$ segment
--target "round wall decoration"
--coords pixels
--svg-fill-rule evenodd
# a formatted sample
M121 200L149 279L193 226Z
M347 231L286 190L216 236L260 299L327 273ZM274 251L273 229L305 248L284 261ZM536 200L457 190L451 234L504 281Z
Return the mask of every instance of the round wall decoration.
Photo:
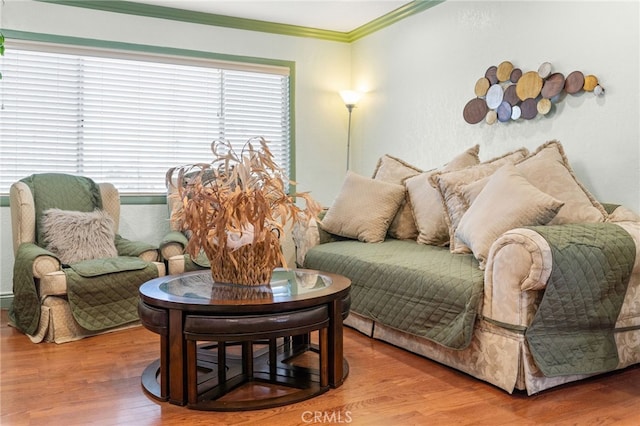
M508 102L504 101L503 101L498 107L496 111L497 113L497 117L500 122L506 122L510 120L512 115L512 107Z
M486 102L487 106L491 109L495 109L502 103L504 94L502 86L498 84L494 84L488 89L486 96Z
M520 101L516 93L516 86L515 84L511 84L506 88L504 92L504 96L503 100L507 102L512 106L513 106L517 105Z
M497 66L492 66L487 69L485 73L485 77L488 79L491 84L495 84L498 83L497 72Z
M587 75L584 82L583 89L590 92L593 91L598 84L598 78L593 75Z
M543 80L537 72L533 71L530 71L522 75L522 76L518 81L516 88L516 92L520 100L524 101L529 98L535 98L539 95L543 85Z
M565 83L565 91L570 94L574 94L578 92L583 89L584 83L584 76L582 72L578 71L574 71L567 76Z
M516 106L512 106L512 110L511 117L512 120L518 120L521 116L521 110L520 106L514 105Z
M520 106L521 110L521 117L526 120L533 119L537 114L537 104L536 100L532 98L528 98L522 102Z
M498 79L499 82L504 82L510 79L513 68L514 68L512 63L508 61L503 61L497 68L496 75Z
M543 62L538 69L538 73L539 75L542 79L546 79L551 73L552 67L550 63L548 62Z
M487 113L488 109L487 105L484 99L479 98L475 98L468 102L465 107L463 111L463 116L466 122L470 124L474 124L478 123L484 119Z
M490 86L490 82L489 81L486 77L482 77L476 82L474 90L477 97L481 97L486 95L488 90Z
M541 94L543 98L551 99L557 95L563 90L565 82L564 76L560 73L554 73L549 76L544 82Z
M537 103L537 111L539 114L546 115L551 109L552 104L550 100L545 98L541 98Z
M606 92L595 75L585 75L579 71L573 71L566 78L561 72L552 72L552 65L548 62L543 62L536 71L523 72L520 68L515 67L510 61L503 61L497 66L493 65L487 68L484 75L477 80L474 88L475 98L468 101L463 110L463 118L470 124L477 124L484 120L487 124L506 123L522 119L530 120L539 115L548 115L554 105L564 99L562 93L573 94L583 91L592 92L597 96L601 96Z
M485 120L488 124L492 125L493 124L497 121L497 114L495 110L489 110L487 113Z
M520 78L522 75L522 70L518 68L514 68L511 73L510 76L510 81L513 83L517 83Z

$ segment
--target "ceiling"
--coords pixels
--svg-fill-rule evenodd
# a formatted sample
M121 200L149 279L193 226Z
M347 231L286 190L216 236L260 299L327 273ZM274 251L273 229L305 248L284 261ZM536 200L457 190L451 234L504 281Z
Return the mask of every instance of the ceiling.
M412 1L405 0L237 0L137 0L134 2L198 12L298 26L340 32L350 32Z

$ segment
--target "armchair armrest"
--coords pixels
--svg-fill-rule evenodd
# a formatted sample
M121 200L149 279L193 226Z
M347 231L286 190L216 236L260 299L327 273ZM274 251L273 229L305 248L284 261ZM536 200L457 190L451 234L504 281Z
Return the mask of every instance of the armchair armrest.
M139 257L144 260L150 262L158 260L158 248L152 245L144 242L128 240L116 234L115 245L119 256L130 256Z
M39 279L43 277L47 274L61 270L61 264L58 258L51 252L33 243L22 243L20 249L21 256L25 256L27 258L32 259L33 263L31 268L33 277Z
M183 254L186 247L188 243L188 239L186 237L182 232L176 231L171 231L163 239L160 244L160 250L161 258L167 260L175 256Z

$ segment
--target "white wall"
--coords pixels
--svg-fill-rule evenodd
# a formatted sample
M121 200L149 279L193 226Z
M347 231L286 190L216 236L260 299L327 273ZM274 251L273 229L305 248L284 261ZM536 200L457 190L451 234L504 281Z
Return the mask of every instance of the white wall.
M347 119L346 110L338 94L339 90L349 87L351 46L343 43L238 30L128 15L29 1L9 1L0 3L0 25L3 29L177 48L243 56L295 61L296 65L296 103L295 120L296 124L297 176L300 190L312 190L315 197L325 204L332 202L335 188L339 186L344 176ZM120 232L125 237L158 243L168 229L166 205L141 206L135 205L123 205ZM10 212L8 207L1 207L0 215L0 296L11 294L13 259Z
M524 145L531 149L550 139L560 139L579 178L600 200L621 203L640 212L639 45L639 2L519 2L449 1L393 25L349 45L340 43L221 28L89 10L43 3L7 1L1 4L0 27L8 29L181 48L294 61L297 67L296 116L297 179L301 190L310 190L322 204L329 205L340 187L344 174L347 114L336 92L352 85L369 91L353 114L352 169L370 176L379 156L387 152L425 169L439 166L469 146L479 142L484 160ZM473 96L474 84L490 65L497 65L506 59L525 70L536 70L541 62L550 61L558 72L578 70L598 76L606 89L604 98L594 98L590 93L564 99L552 116L505 125L467 124L462 117L462 108ZM125 236L158 243L166 229L166 206L122 206L121 233ZM0 296L10 293L13 262L9 208L0 208Z
M370 90L354 113L354 170L364 174L371 174L380 155L389 153L425 169L437 167L468 147L479 142L481 159L487 159L522 146L532 150L547 140L556 139L561 142L578 177L599 200L620 203L640 212L639 54L639 2L533 1L448 1L358 41L353 46L352 72L354 85ZM474 97L474 85L490 66L506 60L525 71L536 71L541 63L548 61L556 71L567 74L575 70L596 75L606 90L605 96L598 98L591 93L567 97L557 105L555 113L529 121L472 125L465 122L462 113L465 104Z

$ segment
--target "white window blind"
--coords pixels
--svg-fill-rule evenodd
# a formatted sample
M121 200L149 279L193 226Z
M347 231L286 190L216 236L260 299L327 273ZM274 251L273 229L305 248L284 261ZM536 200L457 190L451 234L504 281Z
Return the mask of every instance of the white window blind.
M247 70L246 65L233 69L197 64L163 62L159 59L147 60L112 58L102 52L98 55L79 54L8 48L0 62L3 78L0 82L0 192L6 196L12 183L33 173L58 172L87 176L99 182L111 182L124 194L164 194L166 190L164 180L167 169L175 166L212 160L210 145L216 139L226 139L239 149L252 137L261 136L266 139L279 165L288 172L290 163L289 76L278 73Z

